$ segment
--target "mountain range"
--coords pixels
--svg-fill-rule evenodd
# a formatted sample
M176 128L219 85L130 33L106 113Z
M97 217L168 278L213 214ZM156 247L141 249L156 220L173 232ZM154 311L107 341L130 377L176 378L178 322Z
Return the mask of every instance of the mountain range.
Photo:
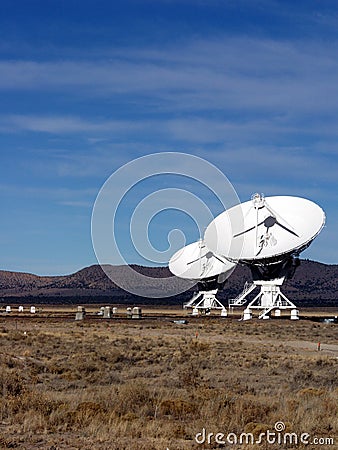
M109 270L121 280L125 289L122 289L109 279L99 265L94 265L82 269L73 274L61 276L39 276L33 274L0 270L0 299L4 302L31 302L34 298L35 303L62 303L107 302L108 298L111 303L132 303L141 302L145 304L178 304L189 299L192 295L193 287L178 295L170 296L170 290L174 290L179 280L171 275L168 267L116 266L110 266ZM292 279L285 282L282 288L283 293L297 304L308 305L337 306L338 302L338 265L329 265L309 260L301 260L301 264ZM241 292L246 281L251 281L251 273L247 267L238 265L233 273L226 283L224 289L217 294L218 298L224 301L237 295ZM167 297L158 299L147 297L138 297L128 292L128 288L138 287L151 293L152 285L151 279L167 278L170 277L170 288ZM136 272L147 276L143 281L136 277ZM168 284L163 284L163 289L167 289Z

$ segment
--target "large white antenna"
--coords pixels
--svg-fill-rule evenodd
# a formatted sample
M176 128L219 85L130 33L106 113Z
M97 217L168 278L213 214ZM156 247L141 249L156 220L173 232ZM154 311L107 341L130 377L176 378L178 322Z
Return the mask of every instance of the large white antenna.
M205 232L204 241L211 251L231 260L251 262L278 258L288 254L298 254L306 248L320 232L325 222L325 213L318 205L311 201L303 198L287 196L260 197L259 207L253 207L254 200L237 205L222 213L211 222ZM233 244L238 240L241 246L241 251ZM263 247L259 244L263 238ZM266 239L268 235L274 239Z
M298 263L298 255L309 246L322 229L325 223L325 213L318 205L311 201L303 198L287 196L264 197L260 194L253 194L251 201L237 205L222 213L210 223L205 233L205 242L212 252L228 258L233 261L248 265L251 269L254 280L253 284L234 300L229 302L229 306L239 306L245 304L247 296L256 286L260 286L260 292L249 304L244 315L245 319L250 318L252 309L262 310L259 318L269 318L269 314L274 310L278 313L282 309L292 309L291 318L298 318L298 314L295 306L280 290L283 281L293 273ZM239 245L234 245L237 241Z

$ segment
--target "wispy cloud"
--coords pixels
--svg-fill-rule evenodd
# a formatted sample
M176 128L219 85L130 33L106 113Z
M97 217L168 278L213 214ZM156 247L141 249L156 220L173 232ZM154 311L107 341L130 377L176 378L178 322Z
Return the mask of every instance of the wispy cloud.
M306 189L311 189L311 186L318 186L324 183L326 190L330 183L336 183L338 175L338 165L333 160L315 152L308 151L307 147L299 147L272 145L261 145L263 146L250 145L250 146L231 148L224 147L220 150L208 151L200 151L200 155L217 164L226 174L230 172L238 182L245 183L249 180L259 181L263 185L268 182L270 186L275 186L274 190L278 190L277 186L285 185L283 189L299 189L301 185Z
M232 108L248 110L252 108L259 108L263 110L274 108L282 114L288 114L315 108L317 113L337 109L336 99L338 91L336 80L338 75L337 46L335 42L330 45L305 41L293 42L258 39L220 37L216 39L203 40L187 43L179 49L167 47L160 49L139 48L110 51L105 59L89 61L1 61L0 66L0 89L51 90L68 90L71 95L82 95L89 97L96 95L142 95L145 102L163 108L178 108L182 110L197 109Z
M100 133L104 132L115 133L130 131L134 131L146 125L144 123L140 124L134 121L125 121L101 120L103 121L92 119L90 120L79 117L71 116L53 116L13 115L0 117L0 126L3 131L15 132L20 131L42 132L59 134L76 133L84 132L87 133Z
M59 204L72 207L88 208L92 208L93 206L93 202L85 201L60 201Z
M14 184L0 184L0 192L6 193L6 198L19 198L22 203L27 199L33 199L45 202L47 200L51 203L55 204L71 206L92 207L98 191L94 188L67 188L39 186L29 186L25 185L20 187L18 183Z
M40 186L36 187L29 177L22 182L23 188L10 183L0 186L8 196L31 200L41 199L64 208L72 207L81 213L92 204L101 185L114 170L135 157L158 151L183 151L204 157L212 162L226 174L244 201L257 190L269 195L289 194L309 197L322 204L325 210L334 210L338 172L337 157L338 87L337 42L333 40L330 44L303 39L291 41L219 35L212 38L186 41L181 46L168 44L161 47L134 47L100 50L98 57L72 59L31 61L15 60L0 62L0 89L8 96L13 95L17 102L9 112L1 110L0 126L9 144L19 138L17 147L31 153L18 161L18 166L37 176ZM30 99L37 95L46 103L27 109L18 100L22 93ZM74 189L62 188L66 180ZM45 182L47 187L39 187Z

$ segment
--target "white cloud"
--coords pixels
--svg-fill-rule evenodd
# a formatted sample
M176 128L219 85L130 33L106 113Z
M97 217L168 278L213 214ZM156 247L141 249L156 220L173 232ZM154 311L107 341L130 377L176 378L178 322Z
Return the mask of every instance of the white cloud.
M214 163L226 174L230 172L235 175L236 179L242 183L248 180L261 180L263 184L269 183L275 186L285 184L288 189L298 188L302 185L306 189L311 189L311 187L319 187L324 183L326 188L331 183L336 183L338 176L338 164L330 158L323 157L322 155L315 152L308 151L307 147L298 147L274 145L265 144L261 146L253 145L244 146L239 146L235 148L228 148L224 146L221 150L200 152L200 156L207 158Z
M85 201L75 201L71 200L69 201L60 201L59 204L62 205L73 207L88 208L92 208L93 206L93 202Z
M101 121L72 116L51 116L15 115L14 115L0 117L0 126L3 131L23 131L42 132L59 134L60 133L77 133L81 132L90 133L98 133L102 132L117 133L124 131L134 131L145 125L130 121L105 120Z
M30 200L30 199L47 201L51 203L63 205L84 206L93 205L97 192L96 188L65 188L46 186L30 186L26 184L20 187L18 183L16 184L0 184L0 191L6 194L6 198L16 198L23 202L26 199Z
M309 41L291 42L280 42L271 40L242 38L231 38L220 36L216 39L203 40L187 43L179 48L170 47L158 49L140 48L117 50L112 50L106 59L91 61L50 61L46 62L22 61L1 61L0 66L0 88L18 90L39 90L66 91L75 96L79 95L87 97L119 95L141 95L145 103L163 110L170 109L188 110L237 109L250 111L254 107L263 111L272 109L281 114L290 114L300 112L324 112L330 110L337 110L337 101L338 87L336 81L338 76L337 43L333 42L330 46Z

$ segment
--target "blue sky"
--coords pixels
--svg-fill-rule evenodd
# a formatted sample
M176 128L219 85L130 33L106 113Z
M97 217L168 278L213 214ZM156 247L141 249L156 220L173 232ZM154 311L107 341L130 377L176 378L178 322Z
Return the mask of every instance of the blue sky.
M327 213L327 226L303 256L326 263L337 263L338 229L337 193L338 166L338 6L336 1L198 0L148 0L102 1L48 0L14 1L2 0L0 6L0 147L1 151L0 182L2 211L0 225L0 268L44 274L65 274L96 263L90 235L91 212L96 196L106 179L122 165L135 158L155 152L179 151L206 158L225 173L243 202L257 191L269 195L295 195L307 197L318 203ZM163 225L180 221L175 213L169 221L167 216L152 227L155 242L163 246ZM196 229L182 220L188 226L187 240L196 240ZM127 262L140 262L131 251Z

